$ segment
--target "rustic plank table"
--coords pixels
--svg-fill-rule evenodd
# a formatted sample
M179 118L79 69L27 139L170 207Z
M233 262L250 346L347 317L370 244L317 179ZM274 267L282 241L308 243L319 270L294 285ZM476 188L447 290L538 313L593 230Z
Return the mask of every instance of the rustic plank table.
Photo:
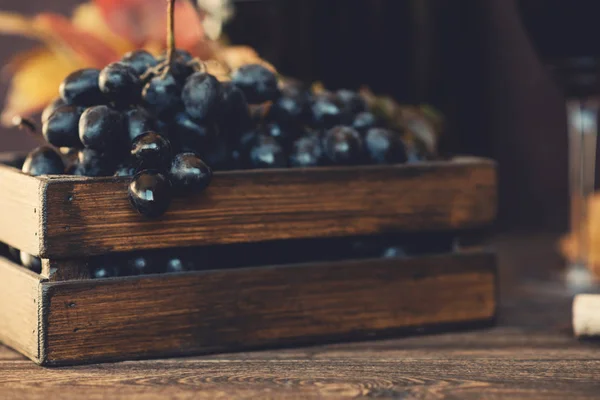
M562 261L551 249L556 237L549 235L512 235L496 238L492 243L499 253L501 284L501 306L497 326L490 329L368 342L174 359L129 362L49 369L39 367L7 348L0 346L0 398L141 398L145 399L164 398L186 399L190 398L321 398L366 397L410 399L417 398L536 398L545 399L600 398L600 343L579 342L572 337L570 322L571 295L554 278Z

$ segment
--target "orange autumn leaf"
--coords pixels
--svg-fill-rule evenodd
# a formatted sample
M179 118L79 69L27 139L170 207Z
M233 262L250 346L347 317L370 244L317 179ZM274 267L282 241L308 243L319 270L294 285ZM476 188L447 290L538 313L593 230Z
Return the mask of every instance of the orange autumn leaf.
M45 47L27 52L21 55L7 67L13 74L11 85L9 89L6 104L0 117L1 123L10 125L13 117L19 115L27 115L43 108L58 95L58 87L73 65L73 60L60 56Z
M113 32L107 24L99 8L94 3L84 3L79 5L75 8L70 22L76 27L82 30L90 33L103 40L105 44L113 49L120 55L135 49L134 44L127 39Z
M56 46L61 46L68 51L72 51L88 65L100 68L111 62L115 61L121 56L115 50L106 44L103 40L88 32L81 30L74 25L66 18L57 14L44 13L39 15L34 18L34 24L49 32L53 35Z

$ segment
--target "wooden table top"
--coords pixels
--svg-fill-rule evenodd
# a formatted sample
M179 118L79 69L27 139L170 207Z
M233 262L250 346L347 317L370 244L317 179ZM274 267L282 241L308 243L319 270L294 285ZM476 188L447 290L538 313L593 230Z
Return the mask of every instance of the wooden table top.
M552 250L555 237L548 235L512 235L494 240L500 259L501 303L498 326L488 329L368 342L162 360L155 360L48 369L39 367L6 347L0 346L0 398L107 398L174 399L203 398L328 398L365 397L415 399L461 398L519 398L564 399L600 397L600 343L578 341L573 338L570 325L571 296L559 282L551 279L562 262Z

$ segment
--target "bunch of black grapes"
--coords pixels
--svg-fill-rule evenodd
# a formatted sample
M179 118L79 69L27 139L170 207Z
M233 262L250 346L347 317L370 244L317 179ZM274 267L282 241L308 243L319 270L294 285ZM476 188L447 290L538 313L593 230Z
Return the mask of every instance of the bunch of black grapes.
M37 148L29 154L23 166L23 171L32 175L65 174L94 177L105 176L130 177L129 195L132 206L142 215L152 218L161 216L168 208L173 196L200 192L210 185L213 170L219 170L397 163L407 162L407 150L400 133L386 129L369 110L364 100L357 92L347 90L313 93L297 82L280 82L274 73L262 65L246 65L233 72L230 82L221 82L205 71L202 65L184 50L177 50L165 69L159 69L156 65L165 65L166 56L156 58L146 51L139 50L126 54L120 61L107 65L103 70L83 69L70 74L59 87L60 97L47 107L42 114L43 134L49 145Z

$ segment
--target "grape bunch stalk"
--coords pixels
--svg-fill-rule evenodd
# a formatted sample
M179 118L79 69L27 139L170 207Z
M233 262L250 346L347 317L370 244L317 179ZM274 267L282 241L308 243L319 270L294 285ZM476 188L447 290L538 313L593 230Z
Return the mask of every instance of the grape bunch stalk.
M131 206L146 218L158 218L168 211L172 198L197 194L207 189L212 181L213 171L248 169L402 163L420 158L403 139L403 133L391 129L370 110L365 99L357 92L349 90L315 91L296 81L280 77L268 66L260 64L244 65L219 79L210 73L206 64L175 46L174 0L167 0L167 51L157 58L145 50L133 51L101 69L82 69L67 76L59 87L59 97L46 107L41 116L44 143L27 156L21 171L33 175L56 175L65 174L91 177L112 176L130 178L128 194ZM21 118L18 123L32 130L34 125Z

